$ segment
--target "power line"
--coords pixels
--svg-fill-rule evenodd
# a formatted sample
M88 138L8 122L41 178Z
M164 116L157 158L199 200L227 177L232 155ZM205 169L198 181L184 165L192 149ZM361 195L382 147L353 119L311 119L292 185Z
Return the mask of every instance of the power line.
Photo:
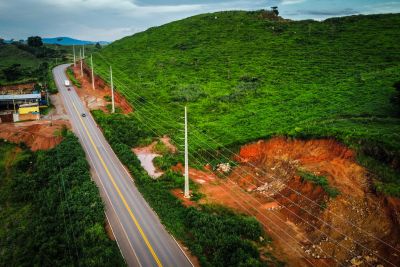
M324 235L327 235L315 226L310 224L309 222L302 218L285 206L282 206L286 209L293 214L298 218L306 223L310 226ZM331 239L331 241L337 245L343 248L348 251L354 256L356 256L356 254L345 247L336 241ZM201 155L197 153L197 157L195 157L192 159L201 165L203 164L197 159L201 158L207 162L202 155ZM241 189L241 188L229 178L226 178L227 180L233 184ZM247 195L251 198L255 200L260 204L262 204L257 199L250 195ZM265 217L265 215L257 209L253 207L255 209L261 214ZM149 129L153 128L146 123L145 124ZM157 135L159 135L160 134L153 131L157 137ZM149 122L149 120L145 120L148 122ZM214 159L218 159L216 158L214 157ZM285 223L284 221L281 222ZM349 236L344 235L347 237ZM242 176L241 176L242 178L244 177ZM309 241L312 243L310 240Z
M362 245L358 242L352 238L342 233L332 226L333 225L328 224L329 225L329 227L334 229L343 235L343 236L348 237L354 241L354 242L363 247L367 250L371 252L371 250ZM291 202L300 208L308 213L315 218L319 219L321 221L326 224L327 224L325 221L323 221L317 217L316 217L303 208L298 205L292 201ZM291 200L286 197L282 195L284 197L290 201ZM378 257L380 257L379 254ZM148 117L147 120L148 122ZM206 152L208 152L207 150Z
M376 239L377 239L377 238L373 236L369 233L368 233L370 236ZM385 245L391 246L385 242L384 241L383 242L387 244ZM159 114L163 115L166 113L161 113ZM155 105L150 102L149 103L153 105ZM320 206L320 205L314 202L316 204ZM342 218L341 218L342 220L344 219ZM233 153L232 150L231 152ZM158 106L157 108L159 108ZM163 117L165 117L164 115ZM225 147L224 149L226 149ZM312 201L311 199L310 201ZM380 241L382 241L381 239Z

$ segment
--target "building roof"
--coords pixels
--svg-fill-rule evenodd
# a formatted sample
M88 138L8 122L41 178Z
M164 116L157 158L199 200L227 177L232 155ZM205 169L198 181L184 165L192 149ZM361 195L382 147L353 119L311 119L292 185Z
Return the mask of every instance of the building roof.
M38 94L29 94L11 95L0 95L0 101L18 100L29 99L41 99L41 95L40 93Z

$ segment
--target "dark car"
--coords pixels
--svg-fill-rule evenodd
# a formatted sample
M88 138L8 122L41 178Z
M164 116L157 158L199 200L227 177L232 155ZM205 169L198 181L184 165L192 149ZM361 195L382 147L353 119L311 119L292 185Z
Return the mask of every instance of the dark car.
M72 89L68 88L66 89L69 91Z
M86 114L84 113L81 114L82 117L86 117Z

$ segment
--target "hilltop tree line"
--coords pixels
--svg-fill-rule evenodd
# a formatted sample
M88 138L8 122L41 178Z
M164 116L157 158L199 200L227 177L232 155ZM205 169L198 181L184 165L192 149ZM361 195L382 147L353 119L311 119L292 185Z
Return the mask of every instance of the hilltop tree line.
M4 84L20 82L36 82L41 85L44 89L48 89L48 85L52 83L51 68L57 63L66 62L68 51L64 48L60 48L57 46L50 46L44 45L41 37L37 36L31 36L25 41L22 40L17 42L13 41L5 43L4 39L0 38L0 51L7 56L6 61L7 63L0 65L0 85L4 80Z

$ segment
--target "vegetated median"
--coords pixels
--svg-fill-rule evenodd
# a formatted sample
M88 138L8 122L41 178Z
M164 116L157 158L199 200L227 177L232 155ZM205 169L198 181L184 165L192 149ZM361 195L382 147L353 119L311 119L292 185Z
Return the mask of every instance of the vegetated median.
M259 139L267 139L274 136L286 136L305 139L331 137L358 151L359 161L371 171L376 191L385 194L400 197L400 139L398 134L400 130L399 107L391 99L395 93L394 84L399 81L400 61L400 41L398 37L399 14L356 16L334 18L323 21L291 21L267 16L265 11L244 12L235 11L203 14L150 29L114 42L94 55L95 71L107 81L109 66L113 66L116 89L126 97L135 107L135 111L151 125L157 133L168 134L177 143L182 136L176 129L179 123L176 114L183 114L183 105L188 105L190 126L201 134L206 144L216 149L221 146L235 147ZM192 138L191 146L192 150L205 149L203 143Z
M95 183L90 178L89 167L86 161L85 155L77 139L72 133L68 132L61 143L51 150L32 152L23 145L16 145L0 140L0 262L16 266L30 265L41 266L124 266L125 264L116 243L108 238L105 229L105 221L104 206Z
M263 229L256 219L243 215L235 213L228 209L221 206L207 205L200 205L188 208L182 205L181 201L171 194L171 190L178 188L183 188L184 180L182 175L168 170L163 176L155 180L148 175L131 149L155 137L140 121L134 114L129 115L117 114L106 114L100 110L91 112L100 126L113 149L121 160L133 175L137 187L156 212L165 226L175 237L184 242L195 256L197 256L202 266L262 266L266 261L277 262L271 255L262 255L262 261L258 249L270 242L263 231ZM196 195L196 186L191 183L192 193ZM175 162L171 160L169 167Z

